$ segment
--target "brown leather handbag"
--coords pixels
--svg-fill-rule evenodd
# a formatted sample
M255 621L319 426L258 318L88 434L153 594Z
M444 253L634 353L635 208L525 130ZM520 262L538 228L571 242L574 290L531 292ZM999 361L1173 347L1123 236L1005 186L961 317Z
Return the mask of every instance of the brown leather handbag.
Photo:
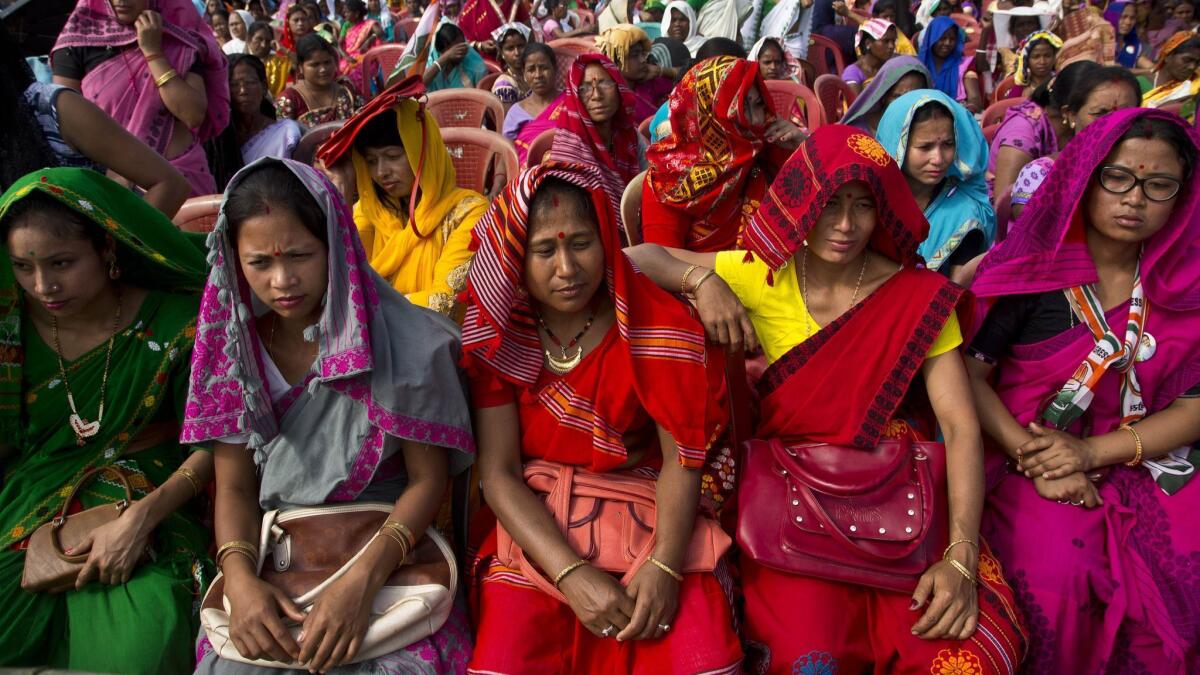
M921 575L939 559L948 537L947 493L945 467L945 449L943 443L886 440L869 449L819 444L784 445L779 439L750 441L746 445L746 464L739 490L738 541L744 553L760 564L789 573L902 592L913 592Z
M525 465L524 475L527 485L541 498L573 550L594 567L613 573L623 573L621 584L628 584L641 566L651 556L655 544L656 504L656 484L653 479L628 472L595 473L574 466L534 459ZM731 545L731 539L714 519L698 513L681 572L711 572ZM544 592L565 602L565 598L532 564L502 525L497 526L497 559L504 566L520 570L528 580Z
M26 552L21 587L28 592L60 593L74 588L77 576L88 558L88 554L69 555L63 550L79 546L92 531L117 519L133 501L131 487L123 471L114 466L104 466L90 470L81 477L65 500L58 515L33 532ZM124 488L124 500L91 508L68 516L67 511L79 491L94 478L104 473L114 478Z

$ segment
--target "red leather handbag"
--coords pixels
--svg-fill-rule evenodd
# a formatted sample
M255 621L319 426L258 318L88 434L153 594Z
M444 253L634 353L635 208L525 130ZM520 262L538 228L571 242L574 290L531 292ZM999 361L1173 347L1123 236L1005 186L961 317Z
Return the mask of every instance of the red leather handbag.
M938 560L947 541L948 529L944 444L886 439L870 450L816 443L787 446L778 440L754 440L746 443L746 460L739 490L737 538L744 553L760 564L789 573L908 593L914 590L921 575Z

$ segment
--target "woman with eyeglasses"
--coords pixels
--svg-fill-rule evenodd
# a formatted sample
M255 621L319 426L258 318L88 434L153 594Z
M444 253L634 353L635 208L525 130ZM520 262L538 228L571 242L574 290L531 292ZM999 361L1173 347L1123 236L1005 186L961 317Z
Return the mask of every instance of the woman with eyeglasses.
M968 364L982 428L990 442L987 471L989 491L981 531L1004 564L1031 630L1027 672L1195 672L1200 663L1200 574L1195 574L1200 551L1195 515L1200 507L1200 482L1192 480L1200 463L1200 253L1196 163L1200 134L1174 114L1143 109L1115 111L1092 123L1066 146L1013 231L983 259L971 289L989 308L980 330L970 344Z

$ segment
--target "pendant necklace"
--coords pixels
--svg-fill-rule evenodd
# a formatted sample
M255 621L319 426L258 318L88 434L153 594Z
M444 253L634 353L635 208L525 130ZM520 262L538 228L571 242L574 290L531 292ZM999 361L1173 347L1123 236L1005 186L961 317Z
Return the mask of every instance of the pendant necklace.
M816 323L808 298L807 287L807 277L806 273L808 253L808 249L806 245L801 261L801 294L805 309L812 321L812 323ZM867 266L868 258L865 252L863 254L863 261L849 306L846 311L848 311L856 305L858 296ZM805 323L805 329L806 341L811 335L811 329L807 320Z
M593 308L582 330L564 346L546 324L539 313L537 317L539 324L553 343L560 351L562 357L556 357L549 348L544 351L547 364L551 371L559 375L564 375L574 369L581 361L583 354L582 346L578 346L579 341L587 332L593 324L595 316L595 311ZM575 354L569 356L567 351L572 348L576 348Z
M123 301L122 295L118 289L117 294L117 309L113 319L112 332L108 342L100 392L100 398L97 418L90 422L80 416L75 403L63 359L56 316L51 314L54 344L62 381L64 385L71 414L69 418L69 424L77 439L77 445L81 447L85 445L86 439L96 435L100 430L104 414L106 390L112 353L121 313Z

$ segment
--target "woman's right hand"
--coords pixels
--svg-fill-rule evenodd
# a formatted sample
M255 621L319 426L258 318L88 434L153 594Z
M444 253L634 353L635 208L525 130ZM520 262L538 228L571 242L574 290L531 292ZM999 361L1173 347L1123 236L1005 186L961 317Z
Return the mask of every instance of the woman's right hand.
M447 51L440 56L438 60L444 70L448 70L458 64L466 57L469 46L464 42L450 47Z
M612 576L590 565L585 565L564 578L559 586L560 591L564 594L570 606L582 624L597 637L613 637L627 626L635 608L635 602L627 594L623 586Z
M706 281L694 292L695 304L709 339L730 349L753 351L758 348L758 340L753 325L745 308L727 283L715 274L714 278Z
M299 658L300 648L288 629L283 617L298 623L303 622L305 616L282 590L258 578L248 574L242 579L232 579L226 575L226 596L230 603L230 637L241 656L252 659L271 659L284 662L292 662Z
M1060 503L1087 508L1093 508L1104 504L1094 483L1083 472L1077 472L1062 478L1052 479L1037 477L1032 480L1039 495L1046 499L1056 501Z

